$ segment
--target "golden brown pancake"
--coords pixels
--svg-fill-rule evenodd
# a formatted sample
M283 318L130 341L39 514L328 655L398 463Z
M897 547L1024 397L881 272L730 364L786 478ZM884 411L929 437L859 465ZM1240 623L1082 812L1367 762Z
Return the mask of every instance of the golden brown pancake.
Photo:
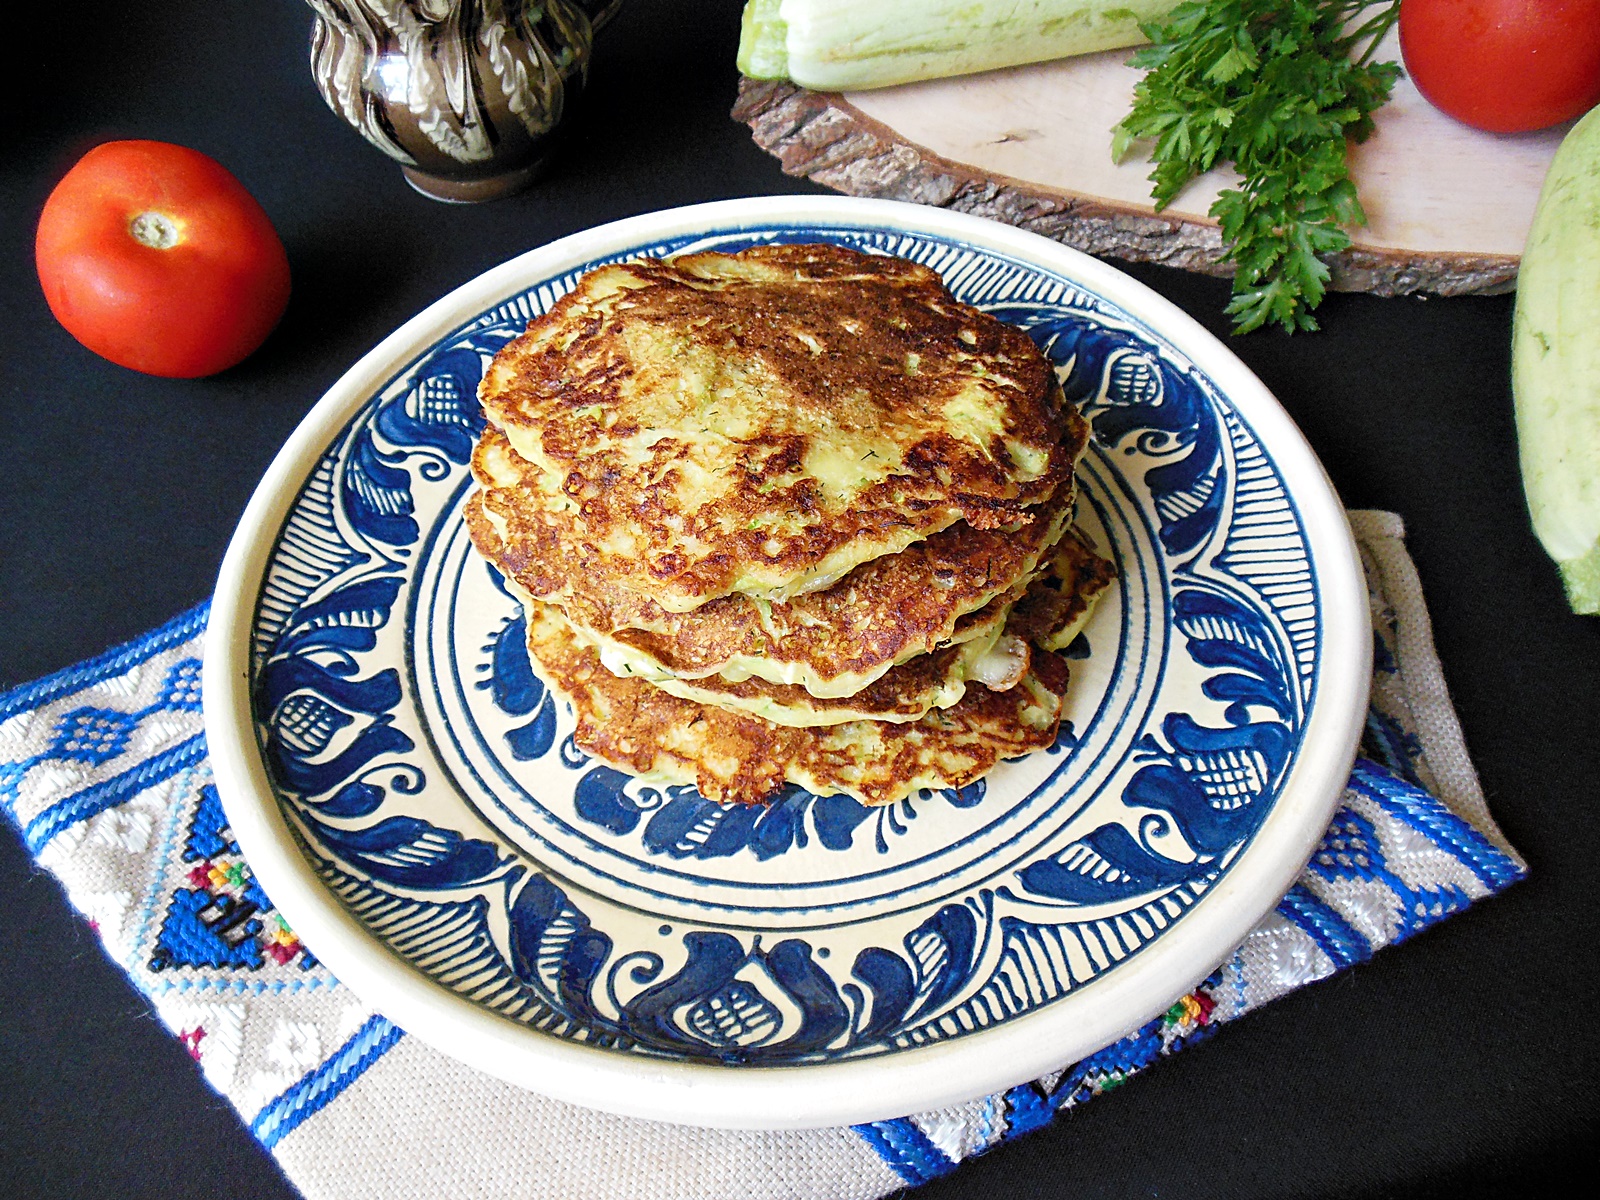
M1066 648L1086 625L1096 603L1116 578L1116 566L1099 554L1080 530L1070 527L1053 550L1047 569L1030 586L1012 610L1008 630L1047 650L1057 650Z
M542 678L571 704L578 723L573 737L580 748L618 769L661 782L692 784L708 799L752 804L766 800L790 782L819 795L846 793L867 804L886 804L927 788L961 788L989 771L998 761L1046 747L1054 742L1068 680L1066 666L1055 654L1038 654L1018 685L999 693L981 685L970 686L959 703L904 724L865 720L819 728L792 728L676 697L647 682L613 676L593 649L579 644L568 625L536 600L528 603L528 647Z
M644 677L695 680L714 675L797 685L824 699L853 695L902 662L984 632L971 616L1027 581L1041 568L1071 515L1071 487L1032 510L1032 520L1019 530L975 529L963 521L897 553L863 564L831 587L780 602L736 594L716 599L689 613L673 613L633 591L607 587L591 573L592 547L575 537L539 485L540 471L516 454L501 433L487 429L474 456L473 471L483 487L466 502L466 521L476 548L525 594L560 605L566 617L591 637L609 643L607 663Z
M840 724L854 720L910 721L918 719L932 709L949 707L960 699L968 682L994 658L1013 601L1022 591L1021 586L971 616L972 635L897 665L865 687L845 697L818 698L801 686L750 678L731 681L717 675L690 680L641 674L615 655L615 646L572 624L556 605L544 605L545 613L567 625L578 644L595 649L607 670L625 678L638 678L682 698L756 716L780 725L810 727ZM522 594L525 607L540 603Z
M974 681L1001 692L1016 684L1031 664L1030 642L1046 652L1065 648L1086 625L1096 604L1115 578L1115 569L1077 529L1068 529L1038 578L1020 583L959 623L960 639L897 665L860 691L843 697L819 698L802 687L747 677L734 682L717 675L687 680L642 673L616 654L616 643L573 625L556 605L543 606L546 614L566 624L579 644L596 650L607 669L617 675L642 679L677 697L793 727L816 727L862 720L901 722L918 720L931 710L954 706ZM528 607L538 604L513 582L508 585Z
M830 587L853 569L962 522L979 531L1021 526L1068 481L1086 432L1080 417L1061 410L1059 389L1048 363L1026 334L953 299L935 272L909 261L826 245L783 245L600 267L496 356L479 389L485 411L520 456L541 472L549 525L582 564L592 594L631 591L667 612L686 612L734 592L776 602Z

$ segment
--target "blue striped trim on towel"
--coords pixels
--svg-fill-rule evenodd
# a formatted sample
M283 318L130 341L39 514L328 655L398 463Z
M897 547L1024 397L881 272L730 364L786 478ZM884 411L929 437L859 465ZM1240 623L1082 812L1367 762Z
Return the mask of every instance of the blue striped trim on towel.
M23 830L23 837L29 851L35 855L62 830L105 811L203 761L207 755L205 739L203 733L196 734L161 753L143 761L113 778L96 783L55 803L36 815Z
M194 607L159 628L86 661L0 694L0 722L43 705L120 674L164 651L195 637L205 629L209 613L209 601Z
M1491 843L1480 832L1426 791L1403 782L1369 760L1357 759L1349 784L1350 788L1423 833L1468 866L1490 892L1494 893L1525 877L1526 869Z
M250 1125L250 1132L269 1150L296 1128L340 1095L404 1036L402 1030L381 1016L374 1015L331 1057L261 1109Z
M1277 905L1277 912L1292 922L1306 933L1339 969L1367 960L1374 953L1370 942L1335 910L1321 900L1304 885L1297 882Z
M888 1166L909 1186L917 1186L949 1173L956 1168L957 1162L944 1153L917 1125L906 1117L893 1120L867 1123L854 1126L855 1131L874 1149Z

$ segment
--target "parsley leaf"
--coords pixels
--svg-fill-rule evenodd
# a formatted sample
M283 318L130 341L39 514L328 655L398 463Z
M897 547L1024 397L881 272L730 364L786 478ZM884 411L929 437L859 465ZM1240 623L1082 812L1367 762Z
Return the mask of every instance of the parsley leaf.
M1224 190L1210 209L1225 242L1224 258L1235 263L1233 298L1227 309L1239 334L1273 321L1289 331L1317 329L1312 312L1324 295L1330 272L1322 259L1351 245L1344 226L1367 223L1346 163L1347 140L1364 141L1373 131L1372 113L1386 102L1401 70L1395 62L1371 63L1375 48L1398 16L1399 0L1189 0L1142 29L1153 44L1134 55L1132 65L1149 70L1136 89L1134 108L1114 129L1113 154L1120 161L1135 141L1153 142L1152 194L1159 212L1195 178L1220 163L1231 163L1243 178L1243 188Z

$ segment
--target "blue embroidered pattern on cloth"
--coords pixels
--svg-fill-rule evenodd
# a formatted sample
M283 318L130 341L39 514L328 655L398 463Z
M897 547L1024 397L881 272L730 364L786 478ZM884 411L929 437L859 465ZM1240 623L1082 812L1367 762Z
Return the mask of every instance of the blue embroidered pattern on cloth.
M403 1040L402 1032L338 984L275 911L231 839L206 760L199 699L199 647L207 610L203 605L121 648L0 697L0 803L34 856L57 876L108 949L263 1145L271 1150L333 1102ZM1396 518L1353 513L1369 572L1377 649L1369 733L1335 818L1299 881L1226 962L1167 1011L1115 1044L1050 1076L957 1108L856 1127L856 1132L906 1186L951 1172L964 1158L1047 1124L1055 1114L1114 1088L1156 1061L1209 1036L1217 1027L1286 992L1363 960L1522 878L1525 868L1488 817L1450 712ZM1393 590L1416 593L1391 604Z

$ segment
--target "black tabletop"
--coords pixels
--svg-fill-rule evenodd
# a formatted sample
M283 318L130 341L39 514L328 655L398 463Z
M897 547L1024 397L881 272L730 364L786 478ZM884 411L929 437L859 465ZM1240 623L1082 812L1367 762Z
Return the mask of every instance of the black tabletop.
M16 5L6 15L14 73L43 64L29 85L10 89L0 180L0 688L25 681L144 631L208 595L227 539L267 462L311 405L366 349L420 308L493 265L564 234L640 212L718 198L819 190L787 177L732 119L739 0L630 0L598 51L587 109L558 168L530 192L489 205L457 208L424 199L322 104L305 66L309 12L303 4L166 0L153 6L86 0L72 6ZM1597 1145L1600 845L1600 622L1567 614L1554 572L1529 533L1517 473L1508 378L1509 297L1384 299L1337 295L1325 303L1318 335L1258 334L1229 343L1299 421L1349 505L1401 512L1430 603L1445 671L1495 815L1531 864L1531 879L1328 983L1305 988L1119 1090L925 1188L924 1197L1129 1196L1241 1197L1489 1196L1549 1178ZM119 972L14 835L0 830L0 1162L0 1190L20 1196L288 1197L293 1190ZM181 383L137 375L88 354L51 319L33 273L31 234L45 196L80 153L102 140L130 137L178 141L222 160L260 200L288 245L295 290L285 321L258 354L215 378ZM1150 266L1131 272L1225 337L1227 284Z

